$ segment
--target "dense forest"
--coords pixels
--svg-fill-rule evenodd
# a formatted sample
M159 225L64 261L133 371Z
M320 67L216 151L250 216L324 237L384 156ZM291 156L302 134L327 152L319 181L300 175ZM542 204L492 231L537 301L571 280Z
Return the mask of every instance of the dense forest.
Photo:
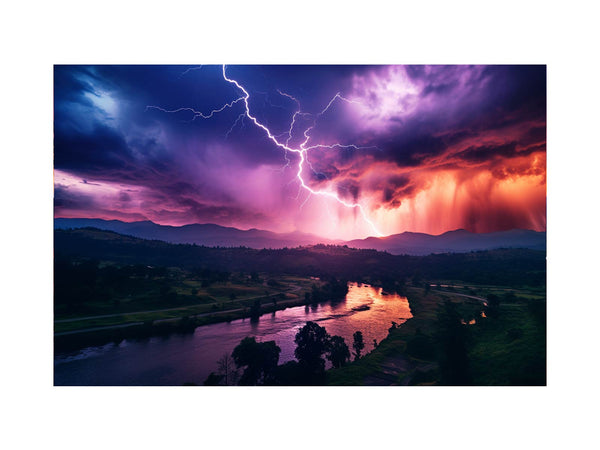
M392 322L388 337L376 346L376 350L361 358L362 335L356 335L353 342L346 342L339 336L330 336L324 328L310 322L296 334L296 360L279 365L280 348L273 342L258 342L253 338L243 339L231 355L225 355L207 380L195 380L195 384L261 384L282 385L347 384L352 385L384 383L462 385L544 385L546 353L545 303L546 255L542 250L504 249L456 254L433 254L426 256L393 255L383 252L325 245L278 249L216 248L151 241L90 228L71 230L55 230L55 312L59 317L193 306L197 316L187 312L177 320L159 321L147 320L126 328L110 327L93 333L55 336L55 348L75 348L123 339L192 332L198 325L240 317L257 318L267 310L272 311L289 301L314 304L344 298L348 291L348 280L373 284L409 296L413 318L399 328ZM285 276L303 277L307 285L297 300L286 299ZM392 377L382 368L399 358L412 368ZM237 307L239 312L209 318L203 312L221 311ZM203 292L211 289L220 300L206 297ZM484 295L487 300L483 312L481 302L474 295ZM243 293L251 300L236 299L236 292ZM325 371L325 360L330 360L333 370ZM223 284L228 284L228 291L221 292Z
M81 259L109 261L125 265L147 265L159 267L180 267L188 270L202 268L226 272L251 270L276 274L292 274L305 276L334 277L363 281L376 282L383 286L396 285L409 278L414 281L423 280L458 280L471 283L522 286L544 286L546 281L546 252L523 249L504 249L455 254L434 254L426 256L393 255L373 250L361 250L340 246L318 245L306 247L257 250L243 247L231 248L212 248L194 245L170 244L159 241L151 241L120 235L116 233L94 229L79 229L75 230L55 230L55 259Z

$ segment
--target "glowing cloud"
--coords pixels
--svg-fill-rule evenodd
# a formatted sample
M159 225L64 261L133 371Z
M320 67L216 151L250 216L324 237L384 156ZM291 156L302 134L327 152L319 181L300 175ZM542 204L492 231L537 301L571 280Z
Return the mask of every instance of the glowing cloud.
M545 128L545 66L253 66L249 67L183 66L57 66L55 72L55 213L57 217L93 217L156 221L163 224L214 223L242 228L263 228L275 231L305 231L332 238L346 239L411 231L439 233L460 227L479 232L516 228L545 229Z

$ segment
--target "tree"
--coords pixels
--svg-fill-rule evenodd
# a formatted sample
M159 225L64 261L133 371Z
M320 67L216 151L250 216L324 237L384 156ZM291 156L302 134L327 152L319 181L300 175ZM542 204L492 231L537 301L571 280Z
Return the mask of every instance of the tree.
M250 313L251 319L256 320L259 318L261 309L261 301L260 299L256 299L250 309Z
M349 349L344 340L341 336L331 336L327 357L327 358L332 364L333 368L338 368L345 365L350 358L350 353Z
M488 294L487 299L486 316L492 318L497 318L499 314L500 300L500 299L497 295L493 294Z
M306 383L313 384L322 381L324 374L325 361L322 357L328 349L329 345L329 336L324 328L314 322L310 321L298 331L295 337L295 342L297 346L295 350L295 355L298 360L305 379Z
M461 318L454 303L446 300L438 313L437 322L437 331L436 335L439 349L439 364L441 376L441 383L444 385L468 385L470 381L467 346L467 335L468 327L461 323Z
M422 333L420 329L421 328L417 328L415 335L411 338L407 340L406 347L406 353L413 357L426 360L431 360L435 358L435 348L434 344L429 336Z
M356 331L353 335L353 347L355 351L354 356L355 354L355 360L358 360L361 356L361 352L365 345L363 340L363 336L361 331Z
M302 377L302 373L299 366L300 366L298 362L294 360L285 363L277 366L275 373L275 384L279 385L288 386L296 386L304 384L305 382Z
M213 372L211 372L207 378L203 383L206 386L216 386L220 384L222 380L222 376L218 375Z
M238 368L246 367L239 381L240 385L245 385L268 384L272 382L272 375L278 363L281 348L276 345L275 341L261 342L257 342L254 337L245 337L233 351L232 356L235 363Z
M239 377L239 373L235 366L235 362L229 354L225 353L217 362L218 371L216 375L222 376L225 385L235 385L237 382Z

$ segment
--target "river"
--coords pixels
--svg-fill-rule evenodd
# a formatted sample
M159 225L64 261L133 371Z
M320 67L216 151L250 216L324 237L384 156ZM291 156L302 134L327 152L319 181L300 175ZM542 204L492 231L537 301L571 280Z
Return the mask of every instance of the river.
M97 347L90 347L74 352L56 354L54 358L54 385L131 385L135 386L152 385L181 385L187 382L202 384L209 374L217 369L217 361L226 353L231 353L245 336L254 336L259 341L275 340L281 349L280 364L294 359L294 336L307 321L313 321L326 328L328 334L342 336L351 350L354 331L361 331L365 342L364 354L372 350L374 338L378 342L386 337L392 320L400 324L412 316L407 298L394 294L384 294L381 289L364 284L349 283L349 291L344 300L334 303L328 302L317 305L292 307L263 315L256 321L244 319L198 327L193 333L172 335L141 340L126 340Z

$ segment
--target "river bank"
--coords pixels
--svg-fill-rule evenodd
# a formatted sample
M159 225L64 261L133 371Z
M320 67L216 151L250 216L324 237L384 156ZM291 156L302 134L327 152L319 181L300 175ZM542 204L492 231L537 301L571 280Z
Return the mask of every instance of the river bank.
M480 297L463 295L455 292L445 292L408 286L406 293L410 301L413 316L400 327L392 327L387 337L371 352L344 367L327 371L327 385L444 385L443 377L439 363L445 359L444 350L436 340L445 302L452 302L463 321L465 336L465 348L467 385L527 385L546 385L546 332L545 299L520 297L511 302L501 303L493 317L486 317L482 310L485 306Z
M125 339L147 339L151 337L166 336L174 333L185 334L193 333L197 327L212 324L248 318L249 319L257 313L248 308L228 310L164 319L130 323L105 327L91 327L90 329L76 330L72 332L56 333L54 337L54 352L72 351L86 347L103 345L112 342L118 343ZM261 305L259 314L266 314L297 306L307 306L314 302L304 297L266 303Z
M104 345L90 346L76 351L55 353L54 361L55 373L55 385L180 385L184 383L202 384L209 374L218 369L218 360L229 353L246 337L254 337L260 342L275 341L280 348L279 365L295 359L295 335L309 320L318 323L331 335L341 336L350 346L356 330L363 333L365 345L364 352L372 351L374 341L378 342L385 337L392 320L401 323L411 316L407 298L396 295L384 295L381 289L358 283L350 283L349 292L343 300L335 302L327 301L316 304L289 306L281 310L264 313L256 320L245 318L196 327L193 331L168 333L164 335L138 339L130 338ZM370 308L359 308L367 304Z

